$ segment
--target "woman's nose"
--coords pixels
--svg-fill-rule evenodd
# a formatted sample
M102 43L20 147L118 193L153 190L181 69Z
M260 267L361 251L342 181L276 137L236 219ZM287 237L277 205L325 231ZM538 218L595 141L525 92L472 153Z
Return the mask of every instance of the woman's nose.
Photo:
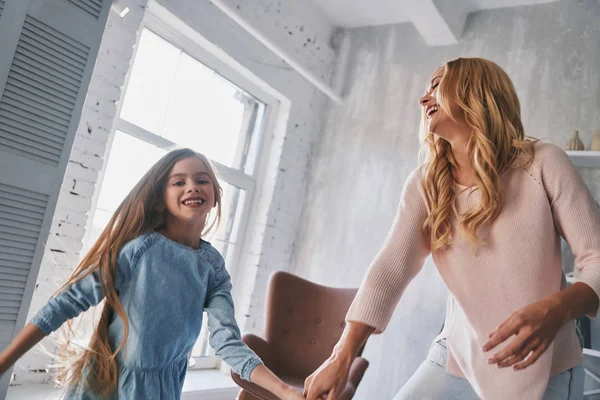
M430 100L430 96L427 94L420 99L420 104L425 107Z

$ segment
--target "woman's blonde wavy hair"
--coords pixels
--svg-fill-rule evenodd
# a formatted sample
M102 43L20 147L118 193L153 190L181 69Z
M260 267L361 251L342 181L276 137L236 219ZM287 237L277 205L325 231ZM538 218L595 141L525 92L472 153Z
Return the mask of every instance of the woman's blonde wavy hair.
M514 87L508 75L496 63L480 58L460 58L444 63L444 73L437 89L437 103L455 123L459 116L451 113L451 106L459 108L471 132L467 147L468 155L475 171L475 187L480 193L480 203L460 216L460 230L472 245L482 244L481 229L494 220L501 211L504 199L501 176L509 168L526 167L532 160L536 139L526 137L521 119L520 103ZM423 226L424 231L431 236L431 251L448 248L452 241L451 217L458 214L455 205L456 193L453 171L457 166L450 143L428 130L427 119L423 109L423 122L426 134L422 145L425 156L423 186L430 212Z
M76 268L70 278L55 295L60 293L72 285L94 273L98 275L105 298L99 321L94 331L89 344L82 352L74 352L72 340L75 334L70 320L66 325L67 329L63 329L64 338L58 342L58 382L65 386L77 386L84 383L86 388L105 398L116 389L118 378L117 354L124 349L128 334L129 325L127 316L118 296L115 286L116 259L119 251L124 244L146 232L159 230L164 227L166 211L158 211L164 209L163 193L171 170L177 162L190 157L198 157L206 166L214 185L215 210L208 214L203 236L217 228L221 217L221 203L222 189L218 181L214 168L208 158L190 149L178 149L170 152L164 156L144 175L119 206L98 239ZM124 323L124 339L116 349L111 348L107 330L115 312Z

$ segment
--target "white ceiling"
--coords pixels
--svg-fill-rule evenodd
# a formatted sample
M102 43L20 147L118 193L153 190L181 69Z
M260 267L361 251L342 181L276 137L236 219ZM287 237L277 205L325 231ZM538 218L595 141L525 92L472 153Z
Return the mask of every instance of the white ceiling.
M392 0L313 0L331 19L336 26L348 28L355 27L391 24L403 22L408 22L410 19L406 16L404 1Z
M337 26L349 28L354 27L384 25L412 21L413 16L422 10L422 0L313 0L331 19ZM478 10L548 3L557 0L435 0L431 2L438 8L438 5L462 8L464 14ZM421 14L420 18L425 17Z

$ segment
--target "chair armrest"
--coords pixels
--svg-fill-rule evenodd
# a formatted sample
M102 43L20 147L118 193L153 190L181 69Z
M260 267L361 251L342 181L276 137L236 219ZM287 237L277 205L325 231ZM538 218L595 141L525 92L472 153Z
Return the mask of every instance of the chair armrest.
M367 360L361 357L357 357L353 362L350 369L347 385L337 399L342 400L348 400L353 399L359 384L360 383L369 364Z
M252 334L244 334L241 340L260 357L263 362L269 369L273 370L274 366L274 358L269 343L257 336ZM255 383L244 380L231 369L231 376L236 384L249 393L262 400L279 400L277 397L265 389L255 384Z
M350 369L348 381L356 388L357 388L363 377L365 372L369 365L369 362L364 358L360 357L356 357L353 362Z
M260 357L263 362L269 369L273 369L275 367L274 363L274 359L272 349L269 343L264 340L264 339L253 334L246 334L242 336L242 341Z

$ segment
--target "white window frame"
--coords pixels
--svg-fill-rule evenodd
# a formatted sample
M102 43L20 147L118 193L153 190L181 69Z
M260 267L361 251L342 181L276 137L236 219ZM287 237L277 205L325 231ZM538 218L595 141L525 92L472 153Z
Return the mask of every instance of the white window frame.
M208 41L200 36L197 32L185 25L183 30L171 25L161 13L160 6L154 8L151 0L145 14L139 30L147 29L170 44L180 49L185 53L260 101L265 105L263 125L251 175L211 160L216 168L220 178L224 181L246 191L244 207L240 215L238 238L235 249L227 266L233 285L240 284L236 279L240 274L248 244L247 233L252 210L256 208L257 182L260 182L260 176L264 169L271 142L272 133L275 128L280 105L280 100L268 92L270 88L263 88L244 74L244 67L229 60L216 54L212 54L207 45ZM121 110L131 75L132 68L130 67L125 80L105 157L105 165L111 150L114 135L117 130L163 149L167 150L177 146L177 144L121 118ZM196 362L192 369L213 369L221 367L219 359L211 351L212 357L194 357ZM85 238L90 234L100 190L96 190L88 220ZM98 176L97 189L103 187L104 167ZM132 57L132 66L137 54L137 44ZM203 321L203 331L206 331L206 317ZM209 335L205 335L206 341Z

